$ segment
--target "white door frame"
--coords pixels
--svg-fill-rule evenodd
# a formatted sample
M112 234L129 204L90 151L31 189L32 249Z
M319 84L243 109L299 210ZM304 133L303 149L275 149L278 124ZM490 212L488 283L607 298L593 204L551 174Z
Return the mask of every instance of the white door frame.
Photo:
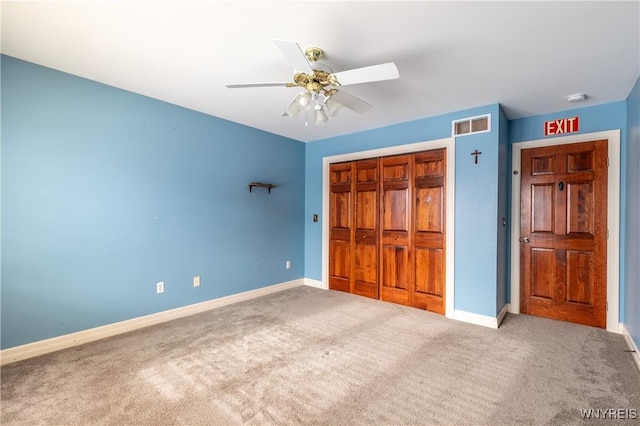
M568 144L607 139L609 160L608 175L608 187L607 226L609 237L607 241L607 306L606 329L611 332L620 333L619 308L619 276L620 258L619 254L620 188L620 129L607 131L520 142L512 144L512 171L519 173L512 174L511 237L511 294L510 313L520 314L520 215L521 151L525 149Z
M454 278L454 219L455 205L454 201L455 191L455 137L441 139L421 142L384 148L323 157L322 222L322 282L320 288L328 289L329 263L329 197L330 193L329 172L329 165L333 163L403 154L446 148L446 225L445 274L445 317L454 318L455 295Z

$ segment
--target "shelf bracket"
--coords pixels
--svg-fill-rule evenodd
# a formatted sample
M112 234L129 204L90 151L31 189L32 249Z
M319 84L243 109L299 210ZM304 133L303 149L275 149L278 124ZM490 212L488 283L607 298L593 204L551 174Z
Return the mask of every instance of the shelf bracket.
M248 186L251 193L253 187L260 187L267 188L269 193L271 192L271 189L277 187L277 185L265 183L255 182L251 182Z

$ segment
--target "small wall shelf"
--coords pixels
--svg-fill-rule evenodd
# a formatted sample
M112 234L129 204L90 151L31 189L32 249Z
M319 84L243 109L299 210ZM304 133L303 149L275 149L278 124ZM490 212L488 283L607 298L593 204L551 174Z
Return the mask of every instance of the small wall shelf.
M271 189L277 187L277 185L265 183L255 182L251 182L248 186L251 193L253 187L257 187L268 188L268 192L270 193Z

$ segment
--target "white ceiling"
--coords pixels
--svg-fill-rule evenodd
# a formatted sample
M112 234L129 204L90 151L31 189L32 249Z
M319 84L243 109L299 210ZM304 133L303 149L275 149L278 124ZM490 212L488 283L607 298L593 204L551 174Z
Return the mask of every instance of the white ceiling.
M575 2L478 2L425 2L209 1L128 1L76 1L2 2L2 50L4 54L305 142L356 132L493 103L501 103L510 119L626 99L640 73L640 2ZM316 45L326 51L324 60L335 72L392 61L399 67L400 79L348 86L344 90L375 106L363 115L343 109L325 125L304 124L304 119L281 118L281 114L300 89L279 87L242 89L226 89L225 82L292 81L293 70L271 39L296 40L303 48ZM569 104L565 97L576 92L587 92L588 100L580 104Z

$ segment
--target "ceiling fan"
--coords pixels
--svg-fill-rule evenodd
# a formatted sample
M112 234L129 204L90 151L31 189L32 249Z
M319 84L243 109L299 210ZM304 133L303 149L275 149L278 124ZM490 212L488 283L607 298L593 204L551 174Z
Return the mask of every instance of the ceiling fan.
M343 106L348 108L358 113L363 113L371 109L372 105L342 90L342 86L400 78L396 65L392 62L333 73L333 69L317 61L325 54L322 49L315 47L307 48L304 52L296 42L283 40L273 40L276 45L294 68L293 82L234 83L226 84L227 88L284 87L299 87L305 89L297 95L281 115L296 118L301 112L307 116L313 110L315 124L320 124L328 121L328 116L332 116Z

